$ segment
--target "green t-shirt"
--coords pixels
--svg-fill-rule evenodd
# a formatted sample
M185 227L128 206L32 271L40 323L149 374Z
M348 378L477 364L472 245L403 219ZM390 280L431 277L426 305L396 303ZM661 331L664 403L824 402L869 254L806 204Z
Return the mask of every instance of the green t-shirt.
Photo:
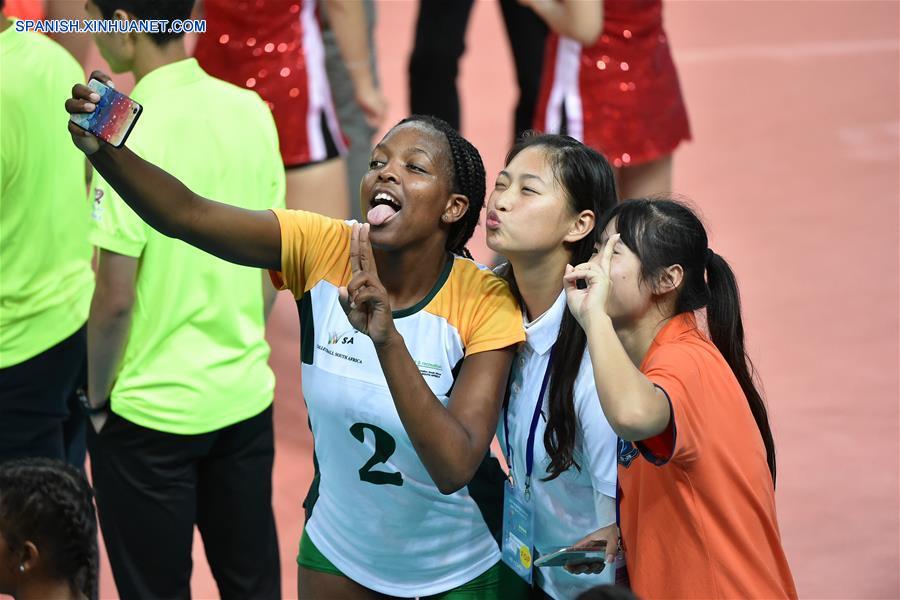
M17 31L11 26L0 34L0 368L10 367L38 355L75 333L86 322L94 283L90 262L93 251L88 241L89 206L85 196L85 156L73 145L66 126L67 115L63 106L74 84L83 81L83 72L76 60L62 47L44 35Z
M263 281L261 270L231 264L175 239L161 235L140 219L100 176L95 173L92 242L99 248L140 259L131 329L121 366L110 397L113 412L141 426L174 434L197 434L212 431L251 417L268 407L273 398L274 376L267 363L270 349L264 338ZM139 81L130 96L144 107L127 144L132 151L172 174L200 196L253 210L284 206L284 174L275 126L270 110L257 94L211 77L191 58L157 68Z

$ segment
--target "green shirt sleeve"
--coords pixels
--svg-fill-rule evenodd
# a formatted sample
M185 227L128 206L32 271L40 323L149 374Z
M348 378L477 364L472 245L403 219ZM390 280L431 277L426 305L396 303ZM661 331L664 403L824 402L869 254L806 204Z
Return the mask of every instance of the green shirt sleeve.
M96 247L134 258L140 257L147 242L148 226L124 201L110 185L95 171L93 175L91 187L93 196L92 203L92 224L89 235L89 241Z
M260 101L264 109L264 117L268 131L269 145L271 157L267 162L271 168L267 176L267 180L262 182L268 192L267 203L259 208L263 209L274 208L285 208L286 188L285 173L279 145L279 140L276 126L270 110L260 99Z

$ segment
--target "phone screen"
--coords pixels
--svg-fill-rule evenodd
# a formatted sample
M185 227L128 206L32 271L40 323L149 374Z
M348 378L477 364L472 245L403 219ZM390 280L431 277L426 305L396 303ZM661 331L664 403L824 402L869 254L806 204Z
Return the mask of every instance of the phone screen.
M96 109L91 113L72 115L71 119L75 124L115 147L120 147L126 140L143 109L140 105L125 95L109 87L98 80L92 78L87 85L100 96L100 101L96 103Z

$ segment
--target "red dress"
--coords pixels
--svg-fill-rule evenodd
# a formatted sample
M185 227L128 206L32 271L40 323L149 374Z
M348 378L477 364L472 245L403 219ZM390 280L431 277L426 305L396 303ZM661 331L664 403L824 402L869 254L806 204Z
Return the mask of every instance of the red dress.
M675 68L662 24L662 0L604 0L604 31L593 46L585 47L571 39L552 34L547 39L543 76L534 125L538 131L567 134L602 152L615 167L632 166L651 161L671 154L681 141L691 139L689 124Z
M3 7L4 14L8 17L14 17L23 20L44 20L46 15L42 0L6 0Z
M300 166L329 159L346 153L347 147L334 109L324 63L324 50L318 18L316 0L206 0L204 4L208 31L199 37L195 53L198 63L212 76L255 91L264 99L272 110L278 131L283 161L286 167Z

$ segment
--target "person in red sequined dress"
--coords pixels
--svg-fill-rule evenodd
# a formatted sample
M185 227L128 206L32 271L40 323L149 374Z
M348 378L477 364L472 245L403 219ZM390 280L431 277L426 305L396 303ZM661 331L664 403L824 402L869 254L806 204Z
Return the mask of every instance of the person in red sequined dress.
M324 63L325 57L319 20L317 0L203 0L203 10L208 30L198 38L195 56L203 69L213 76L257 92L272 109L278 131L282 156L286 171L286 203L289 208L308 210L339 218L349 218L349 198L344 157L348 148L334 109ZM332 2L328 0L330 22L355 89L357 101L369 121L378 125L387 105L375 84L366 43L365 16L362 5L354 2Z
M553 31L547 41L542 82L534 124L536 130L554 133L566 133L603 153L615 168L620 198L634 198L670 192L672 185L672 153L682 141L691 139L689 123L677 75L662 22L662 0L519 0L533 8L548 24Z

